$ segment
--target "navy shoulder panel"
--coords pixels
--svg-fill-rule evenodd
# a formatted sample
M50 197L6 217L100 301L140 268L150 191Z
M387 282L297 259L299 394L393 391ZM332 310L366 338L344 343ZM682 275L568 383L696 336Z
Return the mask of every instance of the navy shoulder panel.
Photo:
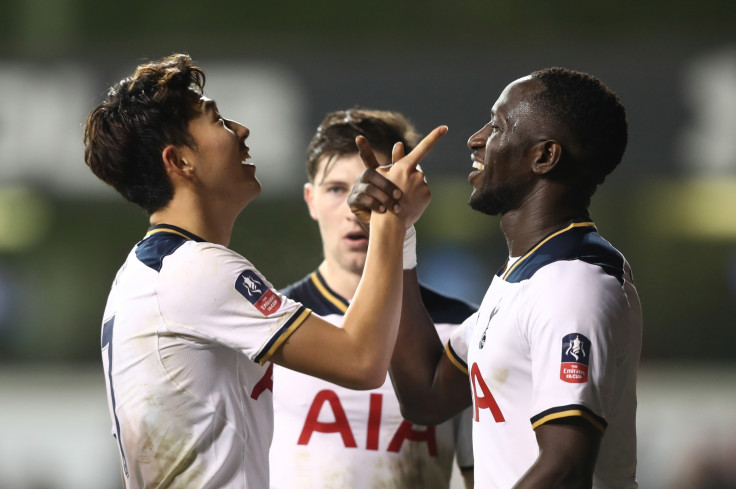
M136 257L143 263L158 272L161 270L163 258L172 254L185 242L189 240L200 242L204 241L202 238L179 227L167 224L160 224L150 227L146 235L136 248Z
M434 323L459 324L477 311L477 306L465 301L459 299L446 296L424 285L420 285L421 296L424 304Z
M175 234L163 233L157 233L146 238L138 244L135 252L138 259L147 266L159 272L162 266L162 262L165 257L172 254L189 239Z
M326 283L319 272L315 271L298 281L280 290L282 294L302 304L321 316L333 314L343 315L349 306L349 302L330 288ZM428 287L421 284L420 288L422 299L433 321L437 323L459 324L477 310L477 306L461 300L443 295Z
M310 309L315 313L321 316L333 314L344 314L348 307L349 303L326 285L320 273L316 271L311 273L299 281L292 284L280 290L281 293L293 300L299 302Z
M595 226L588 227L574 227L545 239L528 254L522 257L503 278L508 282L519 282L532 277L534 273L544 266L557 261L572 260L580 260L601 267L605 273L614 277L623 284L624 264L624 256L597 233Z
M299 300L298 298L304 294L305 283L309 281L309 274L302 279L278 290L280 293L294 300Z

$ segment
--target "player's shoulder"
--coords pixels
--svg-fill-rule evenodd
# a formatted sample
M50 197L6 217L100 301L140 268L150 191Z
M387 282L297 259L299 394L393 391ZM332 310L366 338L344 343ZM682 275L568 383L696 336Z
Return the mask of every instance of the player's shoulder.
M626 262L624 256L598 233L592 222L574 222L564 229L552 234L533 247L531 251L523 256L507 270L503 272L503 279L508 282L516 283L546 275L565 275L567 270L583 270L589 267L615 278L619 283L623 282L626 266Z
M312 289L311 285L310 273L301 279L284 287L278 290L280 293L294 300L298 301L302 298L306 297Z
M163 267L164 260L178 252L182 246L192 239L180 233L152 230L135 246L135 255L138 260L149 268L159 273Z
M160 227L153 227L143 240L136 246L135 253L137 260L157 273L156 286L160 298L166 297L175 302L180 298L165 291L175 291L192 296L211 296L224 297L236 289L240 283L261 284L271 289L270 284L247 259L225 246L206 241L182 229L172 226Z
M420 289L422 300L429 314L435 324L447 323L452 324L458 324L477 311L478 306L470 302L443 294L424 284L420 284Z
M208 242L197 236L183 229L169 225L158 225L150 228L146 236L136 246L134 250L136 258L143 264L157 272L163 272L165 263L176 262L177 268L186 265L192 268L204 268L234 261L249 263L240 255L234 251L224 246Z
M285 287L279 290L280 293L293 300L300 303L309 308L315 313L321 316L335 315L343 315L346 311L349 305L349 301L330 288L317 269L300 280Z

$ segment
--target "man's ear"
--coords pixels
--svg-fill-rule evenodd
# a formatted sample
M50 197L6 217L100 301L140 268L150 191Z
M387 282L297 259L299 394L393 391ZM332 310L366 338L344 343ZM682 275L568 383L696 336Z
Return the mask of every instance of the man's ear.
M535 153L535 157L532 169L537 174L547 174L559 163L562 157L562 146L557 141L551 140L546 140L537 144L534 149Z
M309 213L313 220L318 221L318 216L313 202L315 189L311 182L304 183L304 199L308 207Z
M162 151L162 159L165 167L168 173L183 176L187 176L191 175L193 170L182 153L181 149L173 145L166 145Z

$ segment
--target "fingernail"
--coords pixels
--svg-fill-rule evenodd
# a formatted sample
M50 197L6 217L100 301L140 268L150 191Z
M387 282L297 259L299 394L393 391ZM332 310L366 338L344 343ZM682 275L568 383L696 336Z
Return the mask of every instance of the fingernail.
M399 199L401 196L401 191L397 189L396 188L393 192L393 196L395 199Z
M399 212L401 208L399 204L395 204L393 208L394 209L394 213L399 213Z
M382 213L384 213L386 210L385 206L381 205L379 208L379 212Z

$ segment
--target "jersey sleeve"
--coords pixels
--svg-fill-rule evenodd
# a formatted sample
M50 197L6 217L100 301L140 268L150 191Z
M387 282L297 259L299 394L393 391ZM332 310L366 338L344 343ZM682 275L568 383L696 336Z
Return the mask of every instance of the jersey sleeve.
M449 340L446 344L445 352L453 364L466 375L468 375L468 365L467 367L468 354L469 336L472 331L472 327L477 322L478 312L476 311L454 330L450 336Z
M250 359L261 364L265 363L273 353L303 322L312 311L279 293L248 260L227 248L209 243L190 243L187 250L165 259L160 275L157 293L161 315L169 332L189 337L194 341L212 341L242 352Z
M531 421L534 428L551 420L571 416L582 416L603 433L607 425L607 415L614 407L620 387L617 383L616 355L620 347L620 336L626 326L626 301L619 282L615 277L606 274L601 268L579 261L564 261L547 266L537 272L524 291L524 302L530 307L524 308L520 320L521 334L528 341L531 358L533 390Z

